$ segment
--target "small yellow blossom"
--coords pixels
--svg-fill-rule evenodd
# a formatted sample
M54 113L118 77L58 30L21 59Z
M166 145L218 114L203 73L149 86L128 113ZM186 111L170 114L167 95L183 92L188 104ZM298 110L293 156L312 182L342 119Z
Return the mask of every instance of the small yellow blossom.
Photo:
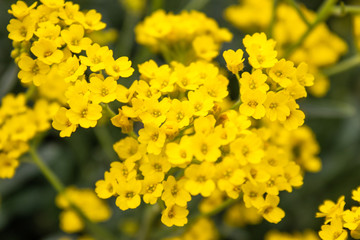
M223 56L226 62L228 70L232 72L234 74L236 74L243 69L244 65L243 64L244 59L243 56L243 51L240 49L236 50L236 52L233 50L229 49L229 50L223 52Z

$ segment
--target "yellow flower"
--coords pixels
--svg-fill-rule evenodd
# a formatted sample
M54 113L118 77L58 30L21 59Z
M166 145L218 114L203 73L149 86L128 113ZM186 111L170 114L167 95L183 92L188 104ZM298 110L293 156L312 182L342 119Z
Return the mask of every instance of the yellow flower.
M7 25L7 29L9 32L9 36L8 34L9 39L16 41L16 42L29 41L32 37L34 33L35 29L35 23L32 17L30 16L26 16L22 21L15 19L11 19L9 25Z
M102 116L102 108L99 104L89 103L87 97L84 97L79 99L75 98L74 99L70 99L69 104L70 108L66 115L69 119L71 123L75 124L79 124L80 126L85 128L94 127L96 126L97 122Z
M228 70L232 72L234 74L236 74L243 69L244 65L243 64L244 59L243 56L243 51L240 49L236 50L236 52L230 49L231 50L224 51L223 54L223 58L225 59L227 66Z
M264 103L264 105L266 109L266 116L271 120L269 121L274 121L278 120L281 121L285 121L288 115L289 117L290 113L290 109L288 105L289 100L289 96L287 95L282 91L276 93L271 91L267 93L266 100Z
M16 168L18 167L19 163L16 159L10 157L3 153L0 153L0 178L11 178L14 176Z
M245 205L247 208L254 207L258 209L262 208L265 204L265 200L263 196L265 192L265 185L263 184L259 184L255 185L250 182L246 182L246 183L242 185L243 194L243 198Z
M119 158L124 160L131 161L135 161L140 160L143 154L143 151L140 146L137 140L131 137L125 137L119 141L114 144L113 147L116 153L118 154Z
M344 211L344 212L342 217L344 221L344 228L346 228L350 230L355 230L359 227L360 223L360 208L358 207L356 208L352 208L352 210L348 210Z
M185 170L185 176L187 180L185 184L185 189L191 193L192 195L196 195L200 194L205 197L206 197L210 196L213 191L214 191L216 186L215 185L214 181L212 179L215 173L215 167L213 163L205 162L201 163L203 164L192 164L188 167Z
M326 224L333 221L333 220L338 218L343 215L345 203L344 199L346 198L343 196L341 196L336 203L330 200L325 200L322 205L319 206L319 212L315 213L317 218L321 217L325 217L325 224Z
M172 121L177 123L179 129L189 125L190 121L190 119L193 115L194 110L191 105L189 101L180 101L177 99L173 99L171 102L171 107L169 111L168 111L166 115L167 119L166 121Z
M240 113L245 115L247 116L251 116L256 119L259 119L265 116L266 111L265 110L264 103L266 99L266 93L260 90L256 89L257 90L248 90L241 95L241 100L242 102L239 109Z
M163 180L166 172L168 172L171 167L171 165L168 161L165 156L152 155L150 154L151 155L146 155L145 160L140 166L139 170L140 169L144 177L151 176L157 176L158 179Z
M173 206L169 206L164 210L162 211L162 215L161 220L166 226L170 227L174 225L177 226L184 226L187 222L187 216L189 212L186 208L187 207L183 207L176 205L171 205Z
M84 26L83 27L87 30L91 30L96 31L106 28L106 24L102 22L101 21L101 14L92 9L92 10L87 11L85 14L82 12L76 12L75 16L74 14L74 19Z
M44 22L38 27L35 33L36 36L40 39L46 39L54 42L58 48L62 47L63 43L64 45L63 39L58 35L60 35L61 27L50 22Z
M180 143L171 142L166 145L166 154L168 157L169 162L176 165L180 165L186 163L191 162L191 161L193 157L192 142L191 138L185 135L181 139Z
M37 2L35 2L30 6L28 7L26 3L23 1L17 1L16 3L11 5L11 10L8 10L8 13L13 15L15 17L21 20L22 19L29 14L31 9L35 8L37 4Z
M267 75L263 74L261 70L259 68L251 73L251 74L247 72L243 72L239 81L240 83L240 93L243 95L246 91L251 90L255 90L257 89L265 93L269 90L269 85L266 83L267 77L268 79Z
M109 58L112 58L113 53L107 46L103 47L101 47L96 42L86 49L86 57L84 56L80 56L81 62L86 65L90 67L91 71L96 72L101 71L99 70L105 69L105 60Z
M68 233L72 233L82 231L85 225L82 219L71 207L69 200L90 220L93 222L102 222L110 218L111 214L111 210L105 202L97 197L94 191L90 189L78 189L74 187L70 187L65 189L64 195L58 195L55 200L56 201L56 205L64 210L60 215L60 228L64 231Z
M60 137L70 137L72 133L76 131L77 125L78 124L73 124L68 118L66 115L68 109L61 107L57 112L55 116L54 117L52 124L53 128L60 131Z
M342 220L338 218L336 219L335 219L329 224L324 225L321 227L321 231L319 231L319 236L324 240L344 240L348 239L348 234L346 230L344 229L343 228Z
M140 205L141 201L140 196L141 186L142 188L141 182L134 179L124 184L122 184L122 186L118 188L117 192L119 195L116 199L116 205L122 210L132 209L136 208Z
M290 110L290 114L286 117L286 120L282 122L287 130L292 130L297 128L302 125L303 125L304 121L305 115L302 111L298 109L299 107L299 105L294 101L289 101L288 105Z
M276 57L277 53L274 49L275 45L275 41L271 39L267 40L265 33L256 33L251 36L247 34L243 40L244 45L248 54L249 54L249 63L255 68L269 68L273 66L277 61Z
M163 179L157 175L147 175L142 182L142 189L141 194L143 195L143 199L145 203L151 204L155 204L157 201L159 197L161 197L163 190L163 185L161 182Z
M188 97L189 101L193 107L195 116L206 116L208 113L212 108L214 104L210 97L209 96L203 92L195 91L191 91L188 93Z
M124 78L130 77L134 71L134 70L131 66L132 62L127 57L123 56L125 57L121 57L115 60L112 58L107 58L105 61L105 67L106 73L115 78L123 77Z
M296 68L294 68L294 63L290 61L286 61L285 59L282 59L276 63L275 64L269 71L269 77L277 83L282 87L286 88L287 87L292 83L292 80L295 76Z
M160 102L156 99L152 98L153 99L146 100L144 103L144 110L139 116L143 123L146 124L152 124L158 126L160 126L166 119L166 115L169 110L171 106L171 103L169 98L163 98Z
M80 64L79 60L75 54L74 56L67 58L67 60L66 61L59 64L59 70L64 77L65 82L74 82L82 79L87 68L84 64Z
M251 163L255 164L260 162L263 156L264 156L263 143L260 138L256 134L252 133L238 138L233 142L230 145L230 150L235 156L238 162L242 165L246 165L247 163Z
M70 25L74 23L76 21L74 18L74 17L79 11L80 6L77 4L72 3L74 2L66 1L64 7L62 8L60 8L58 13L60 18L63 19L66 25Z
M191 200L191 196L188 191L185 190L184 186L186 181L185 179L181 179L177 181L174 177L170 175L167 179L167 180L163 182L164 190L163 195L162 193L161 199L165 202L166 206L171 206L175 204L182 207L186 207L187 203Z
M31 47L31 51L38 59L46 64L50 65L54 63L60 63L62 60L64 55L62 51L58 49L55 43L49 40L45 39L39 39L38 41L34 42L33 46Z
M296 80L303 86L304 86L308 87L313 85L314 83L314 76L310 73L309 72L309 68L307 63L301 62L296 69Z
M166 137L165 133L163 128L160 128L155 125L151 124L152 125L145 125L144 128L139 130L139 134L138 141L143 144L147 144L147 152L150 153L155 154L159 154L161 151L165 143Z
M352 199L358 202L360 202L360 187L356 188L358 189L352 191Z
M210 135L196 134L195 135L191 140L192 144L193 152L194 155L197 160L202 161L214 162L221 156L221 152L219 148L220 146L220 142L217 138L217 135L213 134Z
M45 82L47 78L47 74L49 73L50 69L48 65L44 63L39 60L34 60L30 57L25 55L25 56L20 57L20 59L18 63L19 68L21 69L18 74L19 80L20 78L23 83L29 83L33 82L35 86L39 86L44 82Z
M117 190L116 183L116 179L113 173L111 172L105 172L104 176L104 180L100 180L96 182L95 192L99 198L105 199L109 198L115 194L116 194L116 188Z
M92 42L90 38L84 37L84 28L80 25L76 24L72 24L69 28L61 31L61 36L64 41L67 45L68 48L74 53L79 53L83 50L87 50L90 46Z
M108 103L113 101L116 99L116 95L117 83L113 77L107 77L107 78L103 80L95 76L90 78L89 90L90 90L92 94L91 97L90 97L93 103L101 103L99 102Z
M270 195L268 194L266 197L264 205L260 210L260 213L262 213L262 216L269 222L277 224L279 222L280 222L285 215L285 213L281 208L277 207L279 203L280 199L278 196Z
M115 116L111 118L111 121L114 126L119 127L120 127L122 132L125 133L129 133L133 131L133 121L123 114L123 112L120 108L119 111L118 115ZM120 86L119 84L118 86Z
M203 36L199 36L194 39L192 43L195 53L198 57L207 61L210 61L218 55L218 45L217 45L212 37L205 35Z
M64 0L41 0L42 3L46 6L50 8L52 8L56 9L61 7L64 6Z

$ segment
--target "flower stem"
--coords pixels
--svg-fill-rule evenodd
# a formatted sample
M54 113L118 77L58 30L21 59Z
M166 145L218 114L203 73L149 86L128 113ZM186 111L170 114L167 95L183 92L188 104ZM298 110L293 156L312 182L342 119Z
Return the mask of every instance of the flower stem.
M111 118L117 115L116 114L110 107L109 104L107 104L101 103L101 105L106 112Z
M302 45L305 40L315 28L316 26L327 19L330 15L337 0L326 0L321 6L319 10L316 18L314 22L310 24L308 28L298 40L298 41L288 48L284 55L284 58L288 58L293 54L296 49Z
M110 161L110 162L113 161L117 159L117 157L112 147L114 143L112 139L112 137L107 128L106 125L101 125L103 126L98 126L94 128L94 132L103 150Z
M238 108L241 104L242 103L240 99L236 101L230 108L230 109L235 110L239 109Z
M307 19L301 10L299 6L296 2L295 0L287 0L287 1L297 12L299 16L308 27L312 24L307 20Z
M90 220L82 211L79 207L72 203L65 193L65 187L51 169L47 166L36 152L35 145L31 145L29 152L34 162L39 168L42 173L48 181L58 193L64 196L70 204L71 208L80 216L85 223L88 230L96 239L101 240L106 239L113 240L117 239L113 235L106 230L101 227Z
M346 71L356 66L360 65L360 54L357 54L347 59L340 62L334 66L329 68L323 69L322 73L323 72L326 76L332 76Z
M276 17L276 11L278 4L279 0L274 0L272 9L272 13L271 20L269 25L267 34L268 38L272 38L274 25L275 25Z
M38 166L40 170L49 182L59 194L63 194L63 193L65 189L63 185L55 174L46 166L37 153L35 149L35 147L31 146L29 152L32 158L34 163Z
M340 4L340 6L335 6L332 11L333 15L339 16L343 16L347 14L359 14L360 12L360 6L358 6L344 5L342 1Z

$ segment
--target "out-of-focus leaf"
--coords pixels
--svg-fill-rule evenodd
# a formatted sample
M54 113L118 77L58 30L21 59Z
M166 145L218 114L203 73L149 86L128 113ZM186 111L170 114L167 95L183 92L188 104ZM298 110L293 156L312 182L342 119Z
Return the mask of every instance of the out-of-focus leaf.
M9 66L1 77L0 80L0 98L1 98L8 92L12 89L17 82L17 67L13 64L9 65Z
M355 107L348 102L342 102L334 100L324 99L313 99L310 101L308 101L301 104L301 108L305 113L306 116L312 118L347 118L351 117L355 115L357 111Z

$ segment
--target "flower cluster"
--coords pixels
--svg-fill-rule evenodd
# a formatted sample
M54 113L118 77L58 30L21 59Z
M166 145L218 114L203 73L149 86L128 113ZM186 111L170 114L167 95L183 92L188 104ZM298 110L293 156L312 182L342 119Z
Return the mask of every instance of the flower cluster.
M302 62L306 62L310 67L309 71L316 77L315 85L310 88L311 93L317 96L323 96L327 91L329 86L329 82L327 78L319 69L335 63L347 50L347 46L345 42L330 31L324 22L314 28L302 44L291 55L289 59L296 64L300 64ZM234 5L227 8L225 12L225 18L240 29L244 29L250 32L259 31L264 31L268 29L271 21L273 0L252 1L248 0L239 5ZM277 49L280 56L284 55L287 48L296 43L307 30L308 26L292 6L282 3L277 6L276 11L275 22L273 28L273 36L277 43ZM300 9L309 23L315 21L316 14L302 5Z
M37 100L32 107L27 106L26 101L26 96L23 94L14 95L10 94L2 98L2 104L0 108L0 178L12 178L19 163L18 159L29 150L29 141L35 137L38 133L46 131L50 128L50 121L59 107L58 103L51 103L44 99Z
M353 239L360 239L360 206L354 206L350 209L344 210L345 202L345 197L341 196L336 203L330 200L325 200L323 204L319 206L319 211L316 215L316 217L324 217L325 221L319 232L321 239L326 240L331 240L335 239L340 240L348 239L348 230L350 230L350 234ZM352 199L358 203L360 203L360 186L358 188L352 191Z
M232 35L226 28L219 28L215 20L209 18L203 13L195 11L188 12L184 11L180 14L176 15L171 13L167 13L162 10L158 10L148 17L135 28L137 42L141 44L149 47L156 52L160 52L169 63L171 60L175 60L185 63L189 63L194 60L199 59L210 61L218 55L222 42L228 42L232 39Z
M116 81L121 77L128 77L132 75L133 71L131 64L127 57L113 58L113 52L106 46L102 47L90 39L87 34L105 28L105 23L101 22L101 15L94 10L83 12L79 10L79 5L71 2L43 0L36 8L36 3L28 7L23 1L19 1L8 11L17 19L12 19L7 28L9 32L9 38L13 40L15 48L12 54L20 69L18 76L23 84L38 87L39 94L45 98L59 101L63 106L57 111L52 126L59 131L61 137L70 136L79 125L84 128L94 127L102 116L103 107L99 104L105 104L115 100L122 92L122 88Z
M74 187L68 187L63 194L56 197L56 205L63 210L60 215L60 227L64 232L71 233L79 232L84 229L85 225L82 219L78 214L73 208L70 204L73 204L80 209L83 214L90 220L94 222L100 222L105 221L110 218L111 214L110 208L103 201L98 198L93 190L89 189L78 189Z
M137 208L141 202L141 196L145 203L152 204L160 202L166 206L162 212L162 222L168 226L182 226L187 223L187 204L193 196L200 195L206 198L220 198L220 203L227 199L242 199L248 209L252 207L269 222L278 223L286 214L278 206L280 199L278 195L280 191L292 191L294 187L302 186L304 170L318 171L322 165L317 157L318 147L308 129L302 126L305 117L295 100L306 95L304 86L312 84L313 78L307 71L307 67L304 63L295 68L292 62L276 58L277 53L274 49L275 41L266 39L265 33L245 37L244 41L253 73L244 72L239 80L240 84L241 105L228 106L228 80L214 64L201 61L192 62L189 66L176 62L159 66L152 60L139 65L140 79L134 82L121 99L125 105L119 108L119 113L112 119L112 123L130 135L114 144L114 148L121 161L113 162L109 171L105 172L104 179L97 182L95 190L100 198L116 197L116 205L122 210ZM224 53L229 69L234 72L241 70L243 62L242 55L237 50Z

